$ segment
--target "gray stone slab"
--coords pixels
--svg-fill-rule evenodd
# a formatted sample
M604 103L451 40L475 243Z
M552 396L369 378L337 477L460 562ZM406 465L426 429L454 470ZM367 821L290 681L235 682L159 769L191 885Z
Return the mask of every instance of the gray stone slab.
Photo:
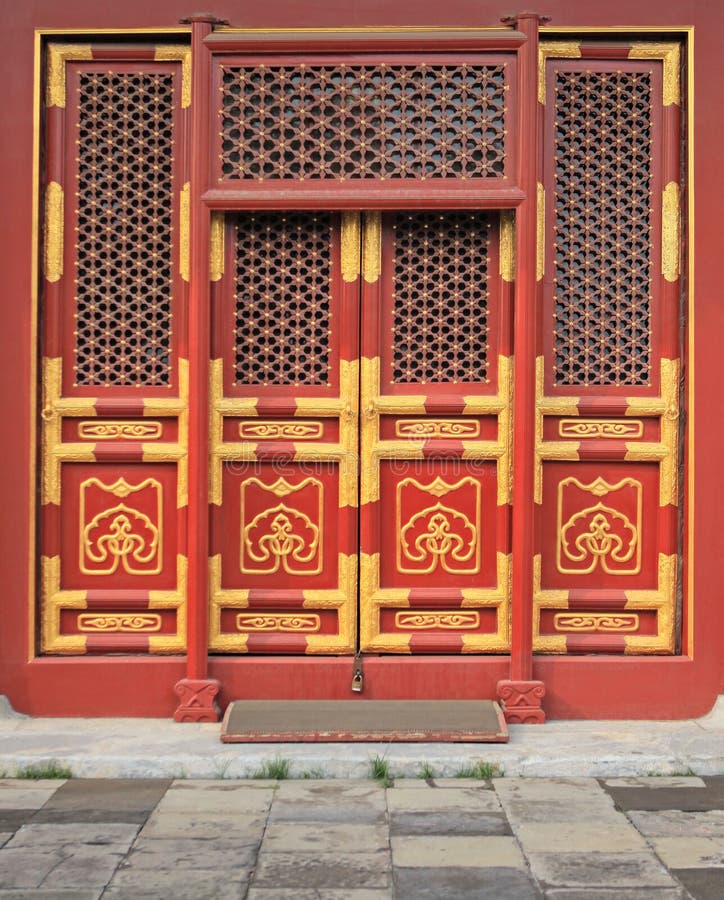
M526 854L530 852L558 852L562 851L583 853L598 852L614 853L634 850L645 851L647 847L645 840L621 815L618 821L606 821L566 823L523 823L516 825L516 836Z
M42 882L41 887L51 889L74 889L103 888L107 885L125 854L121 851L115 852L107 847L96 847L82 846L77 848L54 867Z
M673 870L672 874L680 881L695 900L720 900L724 895L724 868L710 869L694 868L696 869L683 869Z
M650 853L631 852L623 853L571 853L567 852L547 853L531 852L526 855L533 875L542 884L548 887L605 887L610 888L627 887L669 888L677 885L658 860Z
M671 788L706 788L704 780L698 777L682 776L639 776L637 777L609 778L603 780L606 786L612 788L648 787L652 789Z
M0 810L0 831L15 831L24 824L31 821L36 813L36 809L20 809L14 810L8 809Z
M118 871L103 894L103 898L113 898L113 900L164 900L169 897L175 900L242 900L246 893L247 883L243 875L226 872L219 872L212 869L178 869L174 871L164 870L155 871L146 869L127 869Z
M201 813L163 812L157 809L148 819L139 836L144 839L155 838L192 838L224 842L233 841L253 843L260 842L266 823L266 816L207 812Z
M13 832L0 832L0 848L6 845L9 840L13 837Z
M39 887L45 878L64 858L64 854L60 851L49 848L42 850L35 848L24 848L14 849L6 847L0 850L0 889L35 888Z
M546 891L544 897L548 900L692 900L682 888L645 888L585 889L577 889L559 888Z
M382 825L356 824L340 824L318 823L312 828L306 823L271 822L264 834L262 852L279 852L370 853L389 849L387 829Z
M576 801L589 802L594 799L598 799L610 805L611 801L606 796L598 782L593 778L527 778L508 777L494 781L493 786L496 793L500 798L502 802L518 800L529 801L546 801L560 799L563 793L567 801L572 802Z
M307 782L283 782L276 793L270 814L270 822L282 821L293 822L321 822L345 824L375 825L384 823L386 814L385 790L375 783L367 781L347 781ZM407 790L399 794L408 794Z
M436 867L394 868L395 900L460 900L470 898L485 898L498 897L507 900L535 900L541 896L526 872L517 868L494 867L482 868Z
M144 810L121 810L115 811L108 809L47 809L43 808L35 813L30 821L34 823L61 824L83 824L124 823L139 826L143 824L149 816L149 812Z
M391 889L315 889L301 890L293 888L256 888L252 887L247 896L247 900L392 900L393 896Z
M389 818L391 835L509 835L511 831L506 818L503 813L440 811L416 811L414 812L392 812Z
M90 779L82 778L65 781L53 794L45 804L44 810L90 810L103 811L114 814L121 812L140 811L150 812L162 798L171 783L169 779Z
M119 869L124 872L127 868L166 871L179 869L232 870L243 872L252 867L256 856L256 845L219 846L215 841L179 838L167 839L138 840Z
M275 791L271 787L259 788L244 782L240 783L233 781L188 781L176 781L164 795L157 808L159 812L174 812L236 814L253 815L266 814Z
M73 848L84 845L107 846L117 849L128 849L138 833L137 826L126 824L42 824L31 823L22 827L7 845L12 848L53 847L68 847Z
M387 805L390 812L437 811L457 811L466 810L472 813L485 812L501 812L501 806L495 792L473 788L442 789L438 790L425 787L417 790L413 789L399 791L387 790Z
M562 799L547 801L532 801L512 800L503 804L504 811L513 827L519 823L573 823L582 822L586 823L607 822L613 825L621 820L621 814L609 803L572 803Z
M496 866L510 868L525 868L525 862L514 837L500 836L426 836L397 836L391 838L392 860L395 867L484 867Z
M446 789L451 788L458 788L489 790L494 790L492 780L469 778L451 777L453 778L433 778L433 787ZM394 786L397 787L397 779Z
M648 838L653 849L667 867L679 869L702 868L724 868L724 838L693 836L678 836L674 837L658 837Z
M652 789L647 787L613 787L603 784L613 799L617 807L623 810L645 810L649 811L666 810L702 811L720 809L724 809L724 780L705 779L705 787L681 787Z
M724 838L724 810L711 810L703 812L691 812L675 810L653 811L640 811L634 810L627 813L629 819L640 833L648 837L661 837L692 836Z
M361 802L354 805L340 804L322 804L316 805L308 801L288 802L280 800L274 802L269 815L269 822L275 822L279 821L292 822L355 824L384 824L386 816L384 808L380 808L376 805Z
M37 900L69 900L98 900L102 894L102 889L55 889L33 888L35 889L0 890L0 900Z
M311 889L332 888L338 890L342 884L348 889L371 888L389 888L391 884L389 852L341 854L272 853L261 851L253 881L253 887Z
M0 810L15 809L39 809L50 799L59 787L65 784L64 780L43 780L31 781L23 779L1 779L0 784Z

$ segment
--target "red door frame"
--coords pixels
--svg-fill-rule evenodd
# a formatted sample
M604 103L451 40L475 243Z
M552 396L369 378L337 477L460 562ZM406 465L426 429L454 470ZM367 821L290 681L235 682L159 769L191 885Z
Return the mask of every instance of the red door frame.
M693 25L697 30L697 78L687 110L689 125L693 124L693 97L697 104L696 155L690 128L689 209L693 213L693 174L706 188L697 198L697 233L689 216L689 414L684 654L670 658L570 657L520 657L512 679L543 681L547 691L546 710L551 717L678 717L703 713L724 688L724 657L715 637L722 633L723 615L717 596L717 535L721 533L722 483L716 448L721 437L716 415L692 419L693 409L717 409L718 347L724 324L718 305L710 301L719 291L715 266L705 261L717 259L716 239L721 193L716 134L723 65L716 40L722 24L720 11L694 10L684 28L678 8L646 0L634 10L623 0L612 0L605 15L608 22L640 28L645 21L651 33L666 28L689 39L688 77L693 82ZM205 671L205 629L196 631L192 666L183 658L36 658L34 644L35 549L33 535L36 444L34 403L36 310L33 304L19 303L5 306L0 363L5 384L23 379L6 404L6 424L19 439L7 443L6 477L2 486L3 508L18 512L0 519L0 537L5 547L22 547L5 562L7 611L0 641L0 685L19 709L39 714L167 715L173 707L173 685L187 674L222 681L221 703L235 697L348 697L351 669L349 659L211 659ZM32 11L12 10L4 37L10 44L0 58L6 83L17 87L1 112L7 133L16 133L10 164L2 168L2 188L12 223L1 244L5 255L8 297L37 297L37 234L29 200L33 191L37 210L37 162L34 169L32 110L40 121L38 84L33 102L30 73L34 29L153 27L161 16L171 26L186 11L176 2L161 2L152 13L141 3L129 3L100 22L95 6L78 1L71 9L58 9L49 0L35 5ZM370 659L365 666L366 696L492 696L496 683L509 677L507 658L440 659L391 659ZM559 32L597 27L601 15L570 0L557 0L546 5ZM456 0L446 11L446 23L495 22L501 13L496 4ZM256 27L294 25L295 10L282 2L274 8L244 12L248 22ZM336 15L323 5L303 12L306 25L335 26ZM401 24L399 11L373 11L370 5L362 17L394 26ZM434 20L433 5L421 4L415 15L419 25ZM218 3L218 15L236 16L232 3ZM696 295L696 357L694 347L694 288ZM708 502L693 505L693 489ZM700 261L695 277L692 264L694 248ZM204 594L198 592L189 604L189 612ZM693 436L699 448L694 469ZM508 196L499 205L514 205ZM209 207L219 202L209 194ZM39 75L39 53L34 74Z

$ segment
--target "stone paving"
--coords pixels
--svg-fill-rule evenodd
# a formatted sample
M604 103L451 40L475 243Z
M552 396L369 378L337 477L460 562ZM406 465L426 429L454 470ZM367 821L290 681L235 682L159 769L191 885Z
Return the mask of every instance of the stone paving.
M142 779L0 780L0 898L193 898L362 900L489 897L564 900L616 900L724 897L724 777L683 777L576 778L398 779L388 786L370 780L194 780Z

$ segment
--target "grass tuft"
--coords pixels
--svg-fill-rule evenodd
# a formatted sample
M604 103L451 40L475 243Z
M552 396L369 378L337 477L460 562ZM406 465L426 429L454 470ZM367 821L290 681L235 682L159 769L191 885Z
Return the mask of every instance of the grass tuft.
M377 755L369 761L369 773L371 778L378 781L383 787L390 787L393 781L388 760L383 756Z
M70 768L61 764L56 760L51 760L44 763L38 763L20 767L13 776L18 779L38 780L47 779L71 779L73 774Z
M488 780L497 777L502 777L504 773L498 764L491 763L480 760L467 766L461 767L455 774L455 778L467 778L483 780Z
M308 770L303 771L300 776L301 779L314 780L319 780L325 778L325 774L324 770L320 767L315 767Z
M420 769L418 773L418 778L428 780L433 779L437 776L433 767L426 761L422 763L422 764Z
M261 779L284 780L289 779L291 775L291 764L289 760L278 756L270 760L263 762L259 768L253 771L250 777L253 779Z

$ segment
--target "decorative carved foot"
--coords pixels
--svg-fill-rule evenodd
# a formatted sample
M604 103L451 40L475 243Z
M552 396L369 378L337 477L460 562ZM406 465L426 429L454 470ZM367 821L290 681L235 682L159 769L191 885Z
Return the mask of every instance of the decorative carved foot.
M545 720L545 714L541 705L545 692L544 682L538 681L513 681L508 680L497 682L497 696L504 710L506 722L510 724L543 724Z
M174 713L174 720L178 722L218 722L220 715L220 708L214 700L220 688L220 682L214 679L182 679L173 687L180 700L179 706Z

